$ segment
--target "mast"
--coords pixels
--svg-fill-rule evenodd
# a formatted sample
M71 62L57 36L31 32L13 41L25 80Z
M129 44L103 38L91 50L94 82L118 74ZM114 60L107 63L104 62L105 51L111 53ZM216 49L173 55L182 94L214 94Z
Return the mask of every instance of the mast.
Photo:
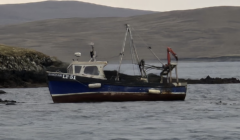
M120 54L119 67L117 73L117 77L114 79L117 81L119 81L119 75L120 69L122 62L122 61L124 54L125 47L128 34L129 29L127 28L126 27L126 31L123 43L122 50Z
M142 59L140 62L136 47L134 43L132 34L131 29L129 24L124 25L126 26L126 31L123 44L121 53L120 54L119 67L117 72L117 76L115 80L118 81L119 81L119 75L120 69L122 62L122 61L124 54L125 47L128 34L130 37L131 44L130 46L133 51L133 54L130 54L133 56L134 55L138 65L139 65L139 68L142 78L146 78L146 76L147 78L146 73L144 69L144 62Z
M133 51L135 55L138 65L140 62L137 52L133 39L132 33L130 27L130 25L126 24L126 25L128 29L129 35L130 33L131 45L133 46L129 46L133 48Z

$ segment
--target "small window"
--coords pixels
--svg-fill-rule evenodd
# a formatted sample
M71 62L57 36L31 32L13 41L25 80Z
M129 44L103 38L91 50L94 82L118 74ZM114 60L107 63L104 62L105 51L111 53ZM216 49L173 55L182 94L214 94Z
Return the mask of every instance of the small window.
M97 66L86 66L85 70L84 71L85 74L95 75L99 75L99 72Z
M81 70L81 66L75 66L75 73L80 73Z

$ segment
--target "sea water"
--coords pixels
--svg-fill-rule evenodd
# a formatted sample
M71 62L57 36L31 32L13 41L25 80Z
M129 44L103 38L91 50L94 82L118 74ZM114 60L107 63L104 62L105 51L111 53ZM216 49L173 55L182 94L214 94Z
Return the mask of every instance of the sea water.
M49 93L48 88L18 88L4 89L7 93L0 96L1 99L15 100L20 103L13 105L8 105L0 104L0 139L3 140L163 140L218 140L233 140L240 139L240 85L236 84L204 85L199 84L195 85L188 85L187 95L185 101L166 102L162 101L152 102L115 102L93 103L78 103L54 104ZM240 63L234 62L228 63L222 62L200 63L196 64L191 62L179 66L179 76L194 78L203 77L207 75L221 77L235 77L239 76L238 68ZM188 75L191 70L196 71Z

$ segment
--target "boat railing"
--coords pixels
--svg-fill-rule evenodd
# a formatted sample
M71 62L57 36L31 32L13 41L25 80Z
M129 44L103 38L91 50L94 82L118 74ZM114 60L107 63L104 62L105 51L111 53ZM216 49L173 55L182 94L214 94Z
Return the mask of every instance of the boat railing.
M167 77L167 81L168 83L172 83L172 73L173 69L175 69L176 79L177 85L179 83L178 78L177 63L170 63L170 65L165 66L161 73L160 74L160 83L163 83L163 77L166 76Z

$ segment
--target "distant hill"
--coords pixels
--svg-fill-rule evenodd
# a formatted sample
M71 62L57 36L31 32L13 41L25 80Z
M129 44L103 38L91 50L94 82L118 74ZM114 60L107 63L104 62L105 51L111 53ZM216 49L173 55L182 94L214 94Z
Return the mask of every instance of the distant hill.
M133 32L136 45L141 58L152 59L154 58L151 53L146 48L151 45L153 49L160 58L166 58L166 46L171 47L178 55L180 59L185 58L197 58L202 57L207 58L227 56L231 56L240 57L240 20L239 15L240 11L240 7L213 7L211 8L207 8L191 10L156 13L148 15L120 18L78 18L58 19L46 20L15 25L0 27L0 43L16 46L30 48L40 51L51 56L55 56L64 61L71 61L74 52L78 51L82 52L82 56L81 60L88 60L90 48L87 44L92 41L94 42L98 53L98 60L117 60L121 49L125 32L124 24L128 23L134 28ZM127 53L131 50L126 50L125 58L130 60L131 58Z
M126 17L154 13L153 11L149 11L137 10L120 8L116 8L93 4L75 1L46 1L44 2L31 3L23 4L16 4L0 5L0 25L13 24L39 20L51 19L62 18L67 18L80 17L85 18L85 17L89 18L102 17Z

